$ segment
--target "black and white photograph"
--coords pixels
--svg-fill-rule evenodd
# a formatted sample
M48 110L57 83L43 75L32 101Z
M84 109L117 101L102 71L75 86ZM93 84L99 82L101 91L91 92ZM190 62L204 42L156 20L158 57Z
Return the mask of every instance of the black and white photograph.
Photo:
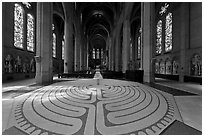
M1 41L2 95L1 108L2 122L2 135L202 135L202 1L183 1L177 2L155 1L31 1L22 1L12 2L3 1L1 5Z

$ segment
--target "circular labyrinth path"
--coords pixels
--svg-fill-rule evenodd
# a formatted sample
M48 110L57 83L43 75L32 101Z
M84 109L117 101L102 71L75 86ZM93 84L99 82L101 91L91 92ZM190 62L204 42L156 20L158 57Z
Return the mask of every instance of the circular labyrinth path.
M103 134L108 135L115 134L159 134L176 119L178 119L178 111L173 96L159 91L153 88L134 82L129 82L116 80L100 79L100 85L96 85L96 80L80 80L73 82L62 82L43 87L34 91L28 95L22 97L17 102L14 108L14 112L15 126L27 134L71 134Z

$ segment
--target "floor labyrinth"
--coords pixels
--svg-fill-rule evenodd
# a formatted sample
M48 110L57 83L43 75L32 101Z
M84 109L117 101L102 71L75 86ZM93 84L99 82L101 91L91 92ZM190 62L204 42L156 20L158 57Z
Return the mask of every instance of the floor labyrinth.
M80 80L76 82L62 82L38 89L27 95L19 97L16 101L15 106L13 111L15 124L16 127L27 134L79 134L77 135L87 134L91 135L94 134L98 135L103 134L108 135L115 134L159 134L176 119L179 119L179 114L173 96L168 94L138 83L104 79L100 81L100 85L94 84L96 80Z

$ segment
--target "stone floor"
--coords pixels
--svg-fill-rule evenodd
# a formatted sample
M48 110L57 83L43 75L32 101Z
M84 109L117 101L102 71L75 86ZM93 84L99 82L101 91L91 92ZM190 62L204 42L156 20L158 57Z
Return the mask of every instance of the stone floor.
M3 106L2 115L2 130L3 132L11 130L16 134L76 134L80 135L85 134L97 134L95 135L103 134L108 135L115 134L159 134L169 126L173 122L177 120L188 123L193 127L201 131L202 119L201 121L202 116L195 115L193 119L193 112L188 111L193 108L198 113L200 113L200 107L202 107L202 103L196 101L198 96L194 96L194 103L192 103L192 97L187 98L182 96L176 97L172 95L150 87L139 83L108 79L103 79L95 77L94 79L69 80L65 79L50 85L42 87L38 86L32 86L33 82L30 81L31 84L24 82L28 85L20 85L21 87L9 86L9 84L3 86L3 91L8 92L8 87L16 91L26 87L31 89L31 92L26 92L23 94L15 94L15 96L11 95L3 97L2 106ZM194 106L199 103L199 106Z
M185 83L174 81L158 78L157 78L155 82L157 84L168 87L171 87L175 89L179 89L186 92L195 94L196 95L180 96L174 96L175 100L180 112L184 123L200 131L202 131L202 85L195 83L189 83L191 82Z

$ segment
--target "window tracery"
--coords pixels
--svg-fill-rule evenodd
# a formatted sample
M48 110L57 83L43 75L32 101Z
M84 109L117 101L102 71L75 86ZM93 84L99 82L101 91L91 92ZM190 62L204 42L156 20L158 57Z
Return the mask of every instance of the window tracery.
M159 13L161 16L166 13L167 9L169 6L168 2L167 4L166 2L165 5L161 7L161 9Z

